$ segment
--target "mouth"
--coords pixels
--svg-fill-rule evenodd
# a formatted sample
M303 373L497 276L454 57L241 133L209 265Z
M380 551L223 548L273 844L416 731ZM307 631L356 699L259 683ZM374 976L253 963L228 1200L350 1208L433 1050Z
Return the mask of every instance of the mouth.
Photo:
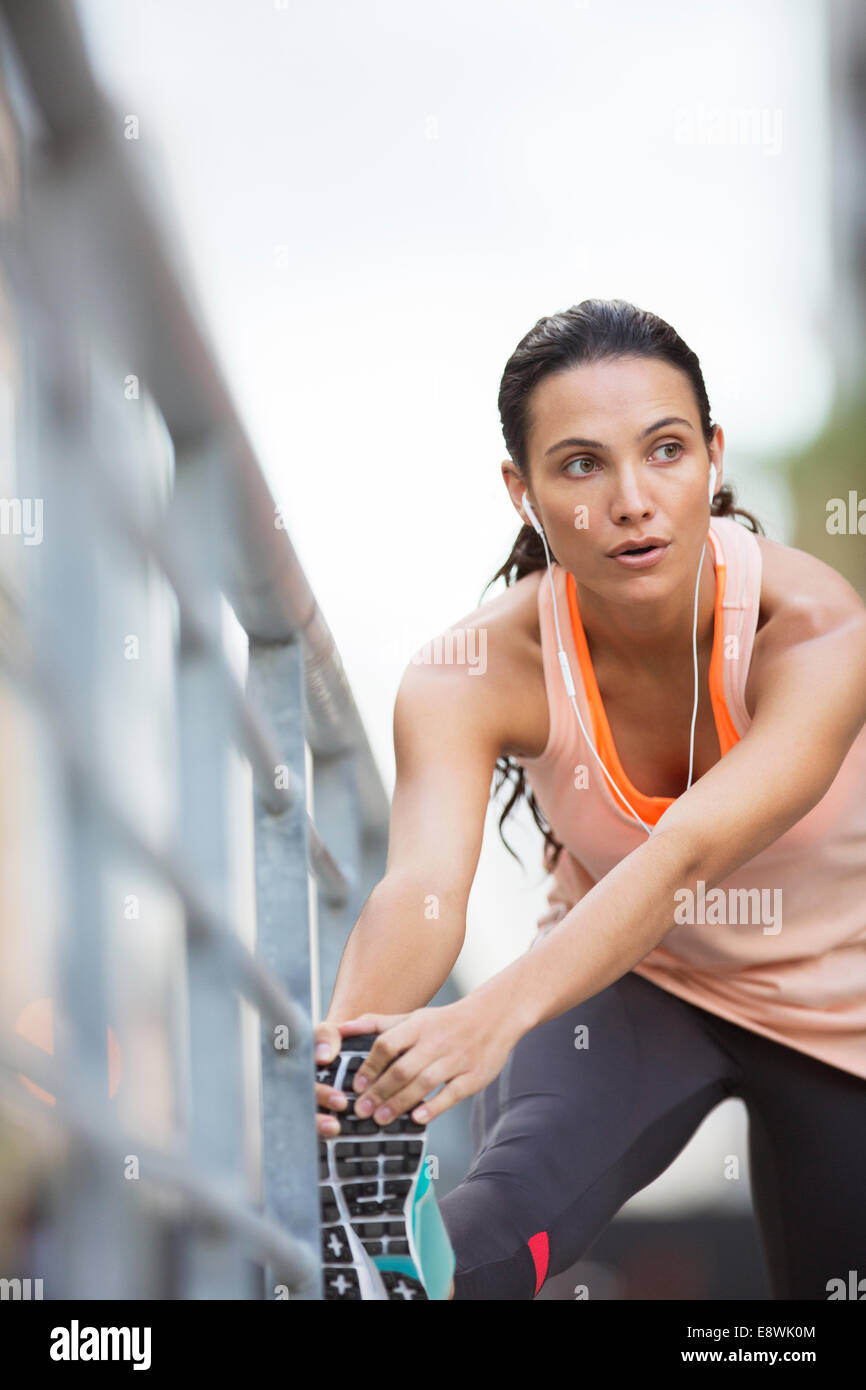
M669 543L652 540L641 546L630 547L608 556L627 568L635 569L645 568L655 564L662 558L669 548Z

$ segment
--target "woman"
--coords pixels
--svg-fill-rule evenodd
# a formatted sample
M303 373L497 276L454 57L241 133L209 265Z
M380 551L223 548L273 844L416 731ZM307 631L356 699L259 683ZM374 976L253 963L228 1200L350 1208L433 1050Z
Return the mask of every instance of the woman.
M339 1219L366 1238L365 1219L397 1210L404 1184L388 1204L336 1208L335 1086L349 1096L343 1131L367 1136L354 1161L389 1151L383 1134L409 1133L471 1094L475 1155L468 1177L438 1204L455 1264L453 1282L435 1294L415 1261L427 1297L532 1299L546 1279L575 1263L627 1199L669 1166L711 1109L734 1094L748 1106L751 1187L774 1297L824 1299L849 1270L866 1269L866 792L866 609L851 585L820 560L768 539L722 484L724 431L713 423L698 359L667 323L620 300L590 300L539 322L518 345L503 374L498 403L508 452L502 476L524 527L500 572L509 587L448 632L487 637L484 673L451 662L410 664L395 706L396 779L387 867L348 940L327 1017L316 1033L330 1060L358 1034L353 1064L319 1071L317 1120L333 1234ZM453 1005L427 1008L459 954L494 769L515 783L511 800L527 791L554 878L549 913L529 951ZM391 1145L416 1172L420 1142ZM357 1075L367 1078L365 1103L357 1099ZM383 1297L362 1282L354 1297Z

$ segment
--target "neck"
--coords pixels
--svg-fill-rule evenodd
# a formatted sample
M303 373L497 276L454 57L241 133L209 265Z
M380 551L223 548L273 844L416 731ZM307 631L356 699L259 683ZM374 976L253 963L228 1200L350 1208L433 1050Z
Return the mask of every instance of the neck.
M691 659L695 609L695 588L699 555L691 569L689 582L679 587L675 595L638 604L614 601L600 596L575 581L579 610L593 662L601 656L608 657L627 670L660 672L677 666L687 657ZM699 653L713 645L716 577L713 546L707 538L700 579L697 618L697 645Z

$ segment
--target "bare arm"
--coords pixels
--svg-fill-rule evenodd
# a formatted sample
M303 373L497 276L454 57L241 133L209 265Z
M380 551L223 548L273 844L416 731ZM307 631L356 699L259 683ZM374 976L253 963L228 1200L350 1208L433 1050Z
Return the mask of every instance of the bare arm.
M538 932L533 941L533 945L595 886L596 882L576 856L564 847L560 850L554 866L552 850L546 842L543 857L543 864L554 879L546 895L549 910L537 921Z
M403 675L395 704L394 730L396 781L391 811L388 855L384 877L369 896L344 950L326 1021L346 1020L364 1011L403 1012L427 1005L449 975L465 938L467 901L479 858L491 781L500 744L495 697L491 698L491 671L481 678L470 675L465 667L410 665Z

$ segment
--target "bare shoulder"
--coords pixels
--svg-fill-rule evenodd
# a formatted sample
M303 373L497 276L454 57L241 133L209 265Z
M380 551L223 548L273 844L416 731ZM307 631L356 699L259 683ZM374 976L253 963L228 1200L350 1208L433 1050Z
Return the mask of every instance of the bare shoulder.
M856 590L842 575L828 564L807 552L775 541L765 536L757 535L756 539L761 550L763 575L762 583L760 627L780 618L793 634L799 626L804 636L820 635L853 617L866 615L866 607Z
M532 756L544 749L548 734L548 717L538 616L538 585L543 575L540 571L529 574L469 612L431 638L415 651L401 678L395 711L395 737L400 723L435 717L441 729L445 722L463 731L463 737L479 738L495 748L497 755Z
M746 702L750 715L754 715L755 702L764 668L783 651L828 635L847 625L866 630L866 608L860 596L850 583L830 565L807 552L756 534L762 557L762 579L759 617L746 689Z

